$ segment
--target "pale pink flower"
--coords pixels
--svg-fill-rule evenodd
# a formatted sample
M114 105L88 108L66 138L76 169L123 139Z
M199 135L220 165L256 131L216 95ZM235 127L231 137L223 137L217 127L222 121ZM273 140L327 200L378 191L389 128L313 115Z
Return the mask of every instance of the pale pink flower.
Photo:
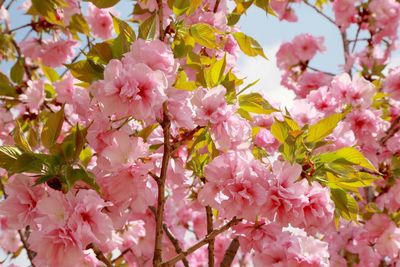
M331 76L328 75L320 72L309 72L307 71L302 74L298 80L298 85L296 88L296 93L299 97L304 98L311 92L323 86L329 85L329 84L331 80Z
M104 39L108 39L112 37L114 27L113 26L113 20L111 14L110 16L111 9L102 9L98 8L92 4L90 3L89 2L88 9L87 22L88 22L94 35L97 37Z
M278 68L282 70L287 70L291 68L292 66L297 65L300 61L299 57L294 53L294 46L291 42L287 42L282 44L276 54L276 60Z
M77 41L68 39L69 40L47 41L43 41L41 48L41 53L40 57L44 65L51 67L58 67L65 63L69 60L74 56L74 48L77 44Z
M254 140L254 144L263 148L267 150L266 151L270 153L274 153L278 148L280 144L278 140L275 139L275 138L270 131L264 128L261 128L259 132L257 134Z
M371 24L370 22L370 27L378 33L374 37L374 42L380 42L383 38L387 36L391 39L395 39L397 36L397 29L399 24L400 12L400 4L394 0L373 0L369 3L368 7L372 13L373 20Z
M91 88L93 93L99 102L102 103L104 112L109 115L115 115L119 117L128 115L132 115L137 119L153 119L161 112L162 104L166 99L165 91L167 88L167 81L164 73L158 70L154 71L144 64L140 63L134 65L124 66L119 60L111 60L106 67L104 74L104 80L92 84Z
M69 25L72 17L73 16L80 13L80 9L79 2L81 0L67 0L65 1L67 5L66 7L63 7L63 20L66 25Z
M75 267L84 257L82 244L76 239L74 231L67 228L55 228L48 232L44 231L33 231L29 236L30 249L37 253L34 259L35 266L42 266Z
M388 93L390 97L394 98L396 100L400 100L400 67L399 67L392 69L387 76L385 80L383 88L384 92Z
M297 35L292 41L293 49L293 53L303 62L309 61L311 59L315 56L317 52L321 52L325 51L325 47L323 46L324 38L322 37L315 37L309 34L300 34L302 35Z
M98 160L99 167L105 170L118 170L126 168L131 166L135 164L136 160L147 155L148 151L148 144L144 143L142 138L138 137L131 137L126 133L122 131L117 131L112 133L111 140L111 144L107 147L101 152L101 156Z
M196 114L195 121L198 125L205 126L209 123L215 124L223 121L227 119L230 114L228 108L225 98L226 90L224 86L219 86L209 90L202 88L197 89L194 93L192 100L192 103Z
M261 164L253 158L249 151L238 152L233 151L230 151L217 157L205 167L204 174L207 182L199 194L199 200L204 205L209 205L219 210L222 216L229 218L235 216L246 218L252 220L256 217L267 200L267 196L266 192L268 188L266 176L266 172Z
M3 4L0 9L0 22L4 22L8 24L10 22L9 18L9 14L7 10Z
M340 26L341 30L343 31L351 25L349 24L355 23L356 21L357 9L355 8L355 4L359 1L349 0L335 0L333 4L333 10L335 14L335 21L338 26Z
M272 0L270 4L272 9L277 13L280 20L285 20L291 22L295 22L297 21L297 17L294 11L290 6L289 8L289 0Z
M10 229L21 229L27 226L32 224L37 215L37 202L45 195L44 189L41 185L33 187L34 182L32 178L22 174L17 174L12 177L10 181L5 187L5 191L8 196L6 200L0 204L0 213L7 217L8 223Z
M251 134L251 127L247 120L243 119L238 115L235 114L230 116L225 120L216 124L212 125L211 129L211 136L214 142L217 149L224 151L231 149L237 150L241 150L249 148L250 144Z
M302 99L300 100L295 100L293 104L293 106L290 111L293 117L300 125L311 124L315 123L324 116L323 115L323 114L316 109L313 104L312 104L308 101L306 99Z
M272 173L273 177L269 182L270 186L267 192L266 202L263 208L263 214L272 221L274 220L283 225L287 225L294 219L299 220L298 216L302 216L301 208L308 200L306 196L307 188L308 186L306 180L296 182L300 176L302 169L301 165L295 164L292 165L288 162L275 161L273 164L273 171Z
M24 41L23 41L19 44L22 54L23 54L28 58L32 60L35 60L41 57L42 55L41 47L41 43L39 40L35 39L28 39Z
M316 90L310 92L307 97L307 100L314 104L315 108L319 111L324 113L328 115L329 114L334 113L337 108L338 108L339 104L330 91L329 91L327 86L323 86Z
M128 65L133 65L139 63L145 64L149 67L154 71L158 70L163 72L170 82L174 81L178 65L171 50L169 46L157 39L156 40L148 41L142 39L138 39L132 43L130 51L125 54L122 60L123 64Z
M44 102L45 98L44 85L44 81L42 80L30 80L27 82L28 86L23 94L20 95L20 100L29 108L30 112L38 114L41 106Z

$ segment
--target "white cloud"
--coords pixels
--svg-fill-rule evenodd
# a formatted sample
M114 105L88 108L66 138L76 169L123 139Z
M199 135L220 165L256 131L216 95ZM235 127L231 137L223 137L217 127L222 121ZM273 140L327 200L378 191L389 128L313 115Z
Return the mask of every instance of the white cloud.
M279 69L277 68L275 54L279 48L278 44L264 47L264 51L269 59L269 61L261 57L254 57L242 56L238 63L238 70L242 76L247 77L244 83L248 84L260 78L260 81L250 90L261 92L267 99L273 103L281 103L281 107L289 107L292 105L294 97L294 93L280 85L281 73Z

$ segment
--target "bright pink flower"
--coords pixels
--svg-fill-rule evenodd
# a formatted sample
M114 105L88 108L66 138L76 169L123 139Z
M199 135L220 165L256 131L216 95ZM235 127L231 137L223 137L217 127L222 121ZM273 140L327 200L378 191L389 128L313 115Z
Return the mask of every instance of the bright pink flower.
M293 48L293 53L303 62L309 61L311 59L315 56L317 52L322 52L326 49L323 45L324 39L323 37L315 37L309 34L300 34L302 35L298 35L292 40Z
M250 146L251 132L251 127L248 121L235 114L228 117L225 121L215 124L211 128L211 136L214 142L217 149L224 151L231 149L238 150L246 149Z
M304 98L311 92L323 86L329 85L329 84L331 80L331 76L328 75L320 72L309 72L307 71L302 74L298 80L298 85L296 88L296 94L301 97Z
M135 164L136 160L147 155L148 149L148 144L144 143L142 138L135 137L131 137L126 133L122 131L117 131L112 133L111 140L111 144L102 151L101 156L98 160L98 163L102 169L111 171L116 170L127 168Z
M308 186L306 181L297 181L302 171L302 167L297 164L292 165L288 162L275 161L273 165L273 171L272 173L273 177L270 181L270 186L267 193L266 202L263 208L263 214L272 221L274 220L283 225L288 225L293 219L298 220L302 215L301 207L307 202L306 191Z
M192 104L194 105L194 110L196 114L195 120L197 124L201 126L205 126L209 123L215 124L226 120L228 116L230 116L227 104L225 99L226 89L222 85L217 87L209 90L202 88L197 89L194 93L192 100Z
M356 21L357 10L355 7L356 2L357 4L357 0L356 1L352 0L335 0L333 4L333 10L335 14L335 21L338 26L340 26L341 30L343 31L350 26L351 23L355 23Z
M27 82L28 86L23 94L20 95L20 100L25 103L28 108L29 108L30 112L38 114L37 113L39 112L40 108L43 103L45 99L44 85L44 81L42 80L37 80L31 81L31 80Z
M65 228L55 228L48 232L44 231L33 231L29 238L30 248L37 253L34 259L35 266L48 266L71 267L76 266L84 257L82 244L76 239L75 234L72 230Z
M333 219L334 205L330 198L329 189L322 187L318 182L313 182L311 186L309 186L305 194L307 201L303 202L300 208L301 216L294 218L294 221L290 221L292 225L297 227L304 228L306 232L313 234L319 231L322 232L331 224Z
M74 48L77 44L77 42L73 40L59 40L57 41L43 41L41 48L41 53L40 57L44 65L51 67L58 67L65 63L69 60L74 56Z
M128 53L124 54L124 58L122 60L123 64L128 65L133 65L139 63L144 63L154 71L158 70L163 72L167 78L173 82L175 78L176 72L178 65L171 50L169 46L157 39L152 41L147 41L142 39L138 39L131 44L131 49Z
M79 14L80 12L79 0L67 0L65 1L67 5L66 7L63 7L63 19L65 24L68 25L70 24L70 21L73 15L74 16L75 14Z
M374 40L376 43L381 41L383 37L388 37L391 39L395 39L397 36L397 29L399 25L400 11L400 4L394 0L373 0L369 3L368 7L373 14L373 19L369 26L378 33L374 35Z
M30 60L35 60L41 57L42 55L41 47L41 43L39 40L35 39L28 39L24 41L23 41L19 44L22 54L24 54L26 57L32 59Z
M44 188L41 186L37 186L33 187L34 182L32 178L22 174L17 174L12 177L9 182L5 187L5 191L8 196L6 200L0 204L0 213L7 217L8 223L10 229L21 229L33 223L33 221L37 215L37 204L40 199L44 196Z
M319 111L324 113L328 115L332 113L334 113L338 106L338 102L337 101L333 96L331 92L329 91L327 86L323 86L316 90L310 92L307 97L307 100L314 104L315 108Z
M277 53L276 54L276 59L277 65L281 70L285 70L289 69L293 66L299 64L300 60L294 52L294 45L290 42L286 42L281 45Z
M105 113L109 115L115 115L119 117L128 115L132 115L137 119L153 119L161 112L162 104L166 99L165 91L167 88L167 81L164 73L158 70L154 71L144 64L140 63L134 65L124 66L119 60L111 60L106 67L104 74L104 80L91 85L93 93L99 102L102 103Z
M293 10L289 5L290 0L272 0L270 4L272 8L278 15L280 20L285 20L291 22L295 22L297 21L297 17Z
M246 218L252 220L257 216L267 199L266 193L268 186L266 178L266 173L262 165L254 159L250 152L245 151L241 152L229 151L217 157L205 167L204 174L207 182L199 194L199 200L204 205L209 205L219 210L222 216L229 218L235 216Z
M275 139L275 138L270 131L264 128L261 128L259 132L257 134L254 141L254 144L263 148L267 150L267 152L272 153L273 153L278 149L279 145L280 145L278 140Z
M396 68L391 70L387 76L385 80L383 88L385 92L389 94L389 96L397 100L400 100L400 67L398 67Z
M321 118L323 117L323 114L316 110L316 109L313 104L304 99L300 99L302 100L295 100L293 106L290 111L293 117L300 125L311 124L315 123L316 122Z
M88 16L86 17L89 24L94 35L97 37L104 39L108 39L112 37L114 27L113 26L113 20L111 14L110 16L111 9L102 9L98 8L92 4L90 3L89 2L88 9Z

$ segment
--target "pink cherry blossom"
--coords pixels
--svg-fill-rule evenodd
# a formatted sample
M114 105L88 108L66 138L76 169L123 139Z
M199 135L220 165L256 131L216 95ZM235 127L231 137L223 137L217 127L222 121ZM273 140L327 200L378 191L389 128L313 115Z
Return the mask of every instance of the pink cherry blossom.
M359 1L349 0L335 0L333 4L333 10L335 14L335 18L336 24L340 26L341 30L343 31L351 25L349 24L355 23L356 21L357 9L356 11L355 4Z
M92 4L90 3L89 2L88 9L88 13L87 20L90 26L92 31L95 36L104 39L108 39L112 37L114 27L113 26L113 20L111 14L110 16L111 9L102 9L98 8Z
M44 188L40 186L33 187L34 182L32 178L22 174L17 174L12 177L10 182L5 186L5 191L8 196L6 200L0 204L0 213L5 216L6 216L10 229L21 229L24 227L32 224L34 219L37 215L37 204L40 199L44 196Z
M389 73L385 80L384 87L384 91L387 93L392 97L397 100L400 100L400 67L397 68L393 69L389 72Z
M41 106L44 102L45 98L44 85L44 81L42 80L36 80L32 81L28 81L28 86L25 91L24 94L20 95L20 98L23 103L25 103L29 110L33 113L38 113Z
M77 44L77 42L73 40L63 40L61 39L57 41L43 41L43 44L41 46L41 53L40 57L44 65L51 67L58 67L65 63L69 60L74 56L74 49Z

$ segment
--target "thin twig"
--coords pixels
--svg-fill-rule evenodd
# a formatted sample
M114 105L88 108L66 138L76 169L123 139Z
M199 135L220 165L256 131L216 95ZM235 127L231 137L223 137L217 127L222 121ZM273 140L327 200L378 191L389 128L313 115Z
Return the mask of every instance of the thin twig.
M28 24L23 25L13 29L9 30L8 33L12 33L13 32L27 27L32 26L32 23L28 23Z
M32 267L35 267L35 264L33 263L34 253L33 251L29 249L29 245L26 240L24 236L24 235L21 230L18 230L18 233L21 241L25 250L26 250L28 258L30 262Z
M213 11L215 14L217 12L219 7L220 1L221 0L216 0L216 1Z
M361 30L361 26L359 24L359 26L356 33L355 40L353 43L353 45L351 50L352 54L355 50L357 43L358 38ZM349 39L348 42L350 43Z
M9 10L12 5L13 4L15 0L11 0L10 2L6 7L7 10Z
M76 62L83 53L83 51L89 47L90 46L89 43L89 41L84 48L80 50L78 54L73 58L69 64L72 64ZM66 69L61 73L60 78L61 78L67 73L68 69L68 68Z
M320 70L316 68L312 67L308 65L307 64L307 68L314 71L320 72L326 74L330 76L335 76L335 74L330 72Z
M121 254L110 262L114 263L121 259L121 257L122 259L124 255L131 251L130 247L129 249L127 249L121 252Z
M344 57L344 66L348 65L347 64L348 57L350 54L349 46L349 42L347 38L347 34L346 31L340 32L341 35L343 47ZM348 71L348 73L351 77L352 76L352 72L350 68Z
M169 239L174 247L177 254L181 253L183 251L181 247L180 246L179 241L173 234L165 223L163 223L163 229ZM182 259L182 261L185 267L189 267L189 263L186 257ZM156 209L152 206L149 207L149 209L154 213L152 214L156 215Z
M304 3L308 6L315 10L315 11L321 15L336 26L337 26L334 20L328 16L319 9L313 5L311 4L306 0L304 0Z
M209 243L208 244L208 266L210 267L214 267L215 263L214 256L214 251L215 239L210 239ZM210 234L213 230L213 218L212 209L210 206L206 206L207 225L207 234Z
M19 58L22 58L22 53L18 45L14 39L12 37L11 41L17 52ZM32 78L31 72L30 72L29 68L25 62L24 60L23 68L24 66L24 70L29 80L33 79Z
M219 228L218 228L214 230L203 239L186 250L177 255L171 259L167 261L162 263L161 267L168 267L172 266L181 260L188 255L189 255L205 245L207 245L211 239L213 239L220 234L231 228L233 226L238 224L242 219L237 219L235 216L234 218Z
M231 242L229 246L225 252L224 257L221 263L220 267L230 267L235 257L240 245L238 238L236 236Z
M99 260L104 263L107 267L113 267L112 263L105 257L103 253L97 246L92 243L92 244L89 245L88 248L91 248L94 252L98 260Z
M400 115L398 115L393 121L390 127L386 132L385 136L380 140L381 145L385 145L388 140L392 137L399 131L400 131Z

